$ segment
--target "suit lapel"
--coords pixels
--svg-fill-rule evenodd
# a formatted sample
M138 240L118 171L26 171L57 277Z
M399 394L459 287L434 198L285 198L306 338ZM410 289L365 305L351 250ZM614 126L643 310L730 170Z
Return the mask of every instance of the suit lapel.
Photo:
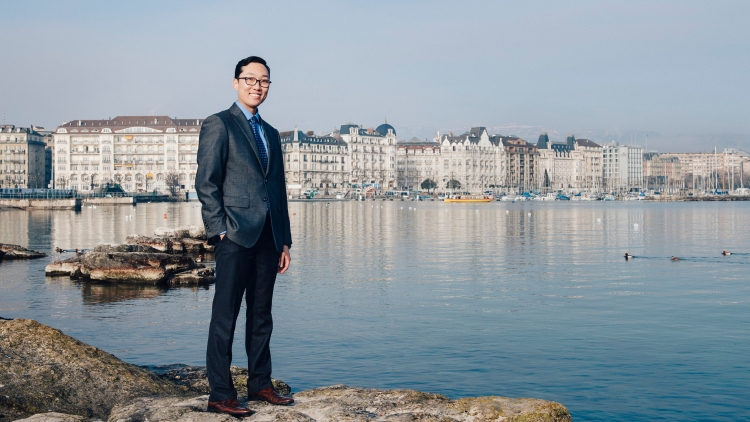
M245 136L251 148L254 152L255 157L261 170L263 168L257 144L251 128L244 114L235 103L230 108L230 112Z

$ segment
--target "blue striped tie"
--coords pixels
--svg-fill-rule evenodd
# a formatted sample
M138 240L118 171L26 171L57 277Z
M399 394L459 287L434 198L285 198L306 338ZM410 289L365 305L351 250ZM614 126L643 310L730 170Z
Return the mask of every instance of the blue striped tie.
M260 135L260 132L258 128L259 120L257 116L254 115L249 119L249 123L254 135L259 152L264 172L267 172L268 158L267 151L264 143ZM270 201L266 200L266 209L267 213L270 212Z
M255 138L259 152L264 172L266 172L268 163L268 157L265 145L260 135L259 131L258 126L260 122L257 116L253 115L249 120L249 122Z

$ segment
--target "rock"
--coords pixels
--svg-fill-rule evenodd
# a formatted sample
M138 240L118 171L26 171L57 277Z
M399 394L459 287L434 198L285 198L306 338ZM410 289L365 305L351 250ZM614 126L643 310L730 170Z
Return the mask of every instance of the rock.
M73 278L86 278L99 281L156 284L166 281L169 274L191 270L197 267L196 262L190 257L160 253L134 252L87 252L82 255L61 261L56 261L48 265L45 270L47 275L68 275Z
M194 286L198 285L200 286L212 284L215 280L215 273L213 268L198 268L188 272L176 274L168 280L168 284L175 286Z
M66 275L72 278L81 278L81 256L77 256L62 260L53 262L45 267L45 274L49 276L59 276Z
M190 238L201 240L206 240L206 235L205 228L201 226L191 225L177 228L161 227L155 228L154 235L160 237Z
M93 252L105 252L109 253L118 252L139 252L156 253L161 252L154 248L148 246L136 244L102 244L94 247Z
M203 240L186 237L182 238L174 237L152 237L136 235L126 236L126 242L133 244L137 244L151 247L161 252L173 254L181 254L185 252L209 252L214 250L213 245L208 245L207 241Z
M65 414L61 413L53 412L38 414L32 416L28 418L22 419L17 420L16 422L76 422L83 421L85 418L81 416Z
M164 398L160 399L148 398L141 398L129 404L117 406L113 409L108 420L110 422L163 421L202 422L235 422L239 419L225 414L212 413L206 412L208 399L208 395L191 399L177 398Z
M286 407L270 405L264 402L239 400L258 413L245 420L256 422L285 421L339 421L438 422L461 421L469 422L510 421L538 421L571 422L571 416L565 407L557 403L535 399L513 399L501 397L485 397L470 399L451 400L442 395L425 393L412 390L386 390L355 388L344 386L334 386L315 389L295 394L295 405ZM151 420L168 421L225 421L224 416L206 412L208 395L189 400L174 398L153 398L139 399L128 404L116 406L110 415L109 422L141 421Z
M185 387L196 393L203 394L208 394L210 390L206 373L206 366L171 365L161 366L147 367L160 377ZM235 366L230 367L235 388L236 388L239 396L247 396L247 387L246 385L248 372L246 368ZM287 395L291 394L291 387L282 381L272 378L273 388L282 395Z
M9 244L4 244L0 243L0 259L14 259L18 260L23 259L33 259L45 257L46 255L45 253L33 250L30 250L19 245Z
M126 363L99 349L80 342L54 329L32 320L16 319L12 320L0 320L0 386L0 413L10 420L26 417L39 413L56 412L106 420L113 406L130 402L136 398L148 396L184 396L189 393L186 388L162 379L145 369Z

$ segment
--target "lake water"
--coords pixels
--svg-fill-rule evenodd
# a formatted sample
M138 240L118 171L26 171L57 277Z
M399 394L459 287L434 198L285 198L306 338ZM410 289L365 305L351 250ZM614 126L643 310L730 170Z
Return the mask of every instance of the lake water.
M290 203L293 238L291 270L277 280L274 302L275 332L271 342L275 377L288 382L295 391L333 384L383 388L409 388L457 397L489 395L542 398L564 403L577 421L750 420L750 236L750 203L541 202L473 204L376 202ZM99 243L123 242L128 234L152 234L155 227L200 224L200 203L85 208L81 212L0 210L0 242L19 244L51 254L49 258L29 262L0 261L0 317L33 318L137 365L186 364L203 365L213 288L161 288L99 284L44 277L44 267L57 256L52 248L89 248ZM235 341L235 364L245 366L241 334ZM626 250L637 257L627 262L622 258ZM727 258L719 254L724 249L736 252ZM241 311L238 330L245 328ZM671 255L683 258L673 263Z

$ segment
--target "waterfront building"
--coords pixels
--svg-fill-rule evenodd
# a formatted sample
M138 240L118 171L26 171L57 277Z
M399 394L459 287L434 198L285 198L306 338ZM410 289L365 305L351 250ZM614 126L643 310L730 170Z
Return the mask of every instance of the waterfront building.
M679 187L683 185L684 177L682 174L681 165L679 158L672 156L666 156L658 154L657 152L650 151L643 153L643 170L644 184L646 189L659 190L669 190L670 187Z
M539 150L536 146L518 137L514 137L498 136L497 139L499 139L505 151L506 158L505 175L504 182L511 193L518 193L535 189L539 189L541 180L538 174L538 168Z
M351 187L360 187L364 185L370 185L379 190L385 188L395 187L397 183L396 178L396 130L390 125L385 123L374 129L364 129L361 125L349 124L341 126L338 133L334 132L331 136L338 137L348 144L351 157L349 181Z
M306 133L300 132L296 126L294 131L280 132L282 150L284 154L285 177L289 194L300 196L303 189L344 189L348 185L350 173L349 166L351 162L349 147L337 133L316 137L312 131Z
M643 148L639 146L627 145L619 145L617 142L613 141L603 146L603 159L602 163L603 179L604 188L608 191L641 189L643 184Z
M507 177L506 173L507 165L507 155L502 136L490 136L485 127L473 127L467 132L456 137L451 133L436 136L435 140L440 146L440 156L435 174L440 189L447 189L465 191L477 194L506 185Z
M674 158L680 162L680 171L679 176L684 188L693 190L734 189L745 186L746 168L750 170L750 154L732 148L721 151L681 153L665 153L660 156Z
M443 180L440 174L440 168L441 148L439 143L432 141L421 141L414 137L413 139L407 142L399 142L397 145L396 160L397 172L397 186L405 190L418 191L422 188L422 185L431 186L429 190L443 186L439 181Z
M32 129L41 135L42 139L45 144L45 174L44 179L45 181L44 186L48 188L52 188L53 160L52 158L54 146L54 131L50 130L46 130L42 127L32 125Z
M568 142L564 143L554 143L550 141L547 133L541 133L537 143L539 154L538 162L542 188L548 191L561 189L565 190L573 188L579 189L579 182L577 179L579 173L583 173L582 161L576 159L580 155L575 153L575 146L570 143L572 136L568 137Z
M603 155L603 147L596 143L587 139L576 139L571 135L568 139L574 145L574 149L577 161L576 164L576 180L579 185L579 189L590 191L599 191L603 185L602 179L603 177L603 169L602 165Z
M0 188L46 188L45 169L45 146L42 135L32 128L24 128L11 125L0 125Z
M203 119L174 119L167 116L119 116L112 119L71 121L58 126L54 134L53 169L53 182L55 187L82 190L91 190L106 182L119 183L126 192L141 192L166 191L168 180L174 176L175 183L184 191L195 191L194 183L197 166L197 154L199 134Z

